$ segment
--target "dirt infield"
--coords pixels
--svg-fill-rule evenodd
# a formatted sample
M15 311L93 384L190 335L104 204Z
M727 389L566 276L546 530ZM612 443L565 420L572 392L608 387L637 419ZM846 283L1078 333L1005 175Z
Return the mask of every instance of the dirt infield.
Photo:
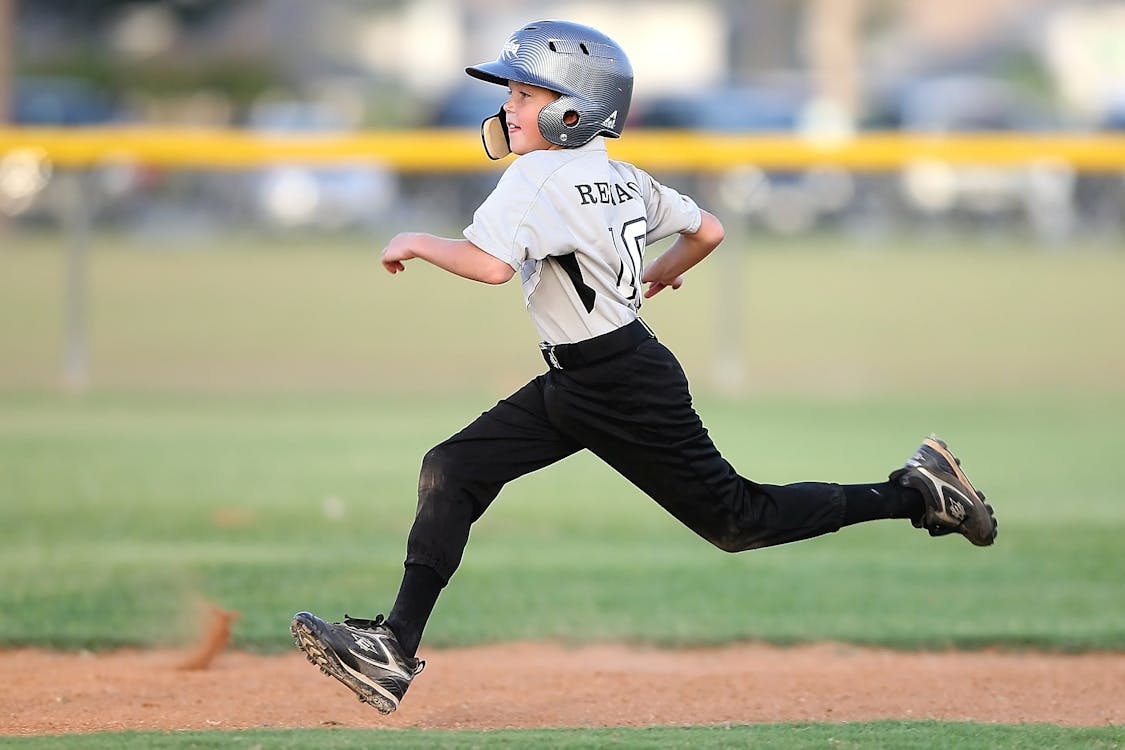
M132 650L93 654L18 650L0 651L0 736L123 730L219 729L305 727L494 729L499 728L632 726L798 721L854 721L887 718L1074 725L1125 725L1125 653L1062 655L992 652L906 653L829 644L782 648L753 644L710 649L666 651L610 645L576 648L547 644L512 644L422 653L430 662L395 715L385 717L356 701L344 687L322 675L298 653L270 656L224 652L205 670L183 670L185 652Z

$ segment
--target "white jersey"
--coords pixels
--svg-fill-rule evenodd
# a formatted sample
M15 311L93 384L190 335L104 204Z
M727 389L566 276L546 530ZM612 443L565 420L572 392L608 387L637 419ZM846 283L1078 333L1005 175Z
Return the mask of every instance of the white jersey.
M573 343L612 331L635 320L642 301L641 275L646 244L679 233L697 231L702 219L700 209L691 199L655 181L650 175L630 164L608 159L604 137L599 136L580 148L535 151L522 156L509 166L493 191L474 214L473 223L463 231L466 239L520 272L527 307L542 341L549 344Z

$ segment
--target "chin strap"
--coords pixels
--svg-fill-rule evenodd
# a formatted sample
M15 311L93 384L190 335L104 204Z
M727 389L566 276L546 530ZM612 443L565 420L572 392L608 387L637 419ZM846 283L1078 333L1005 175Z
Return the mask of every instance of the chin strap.
M509 136L506 124L506 114L502 107L498 113L484 120L481 127L482 139L484 149L489 158L493 160L498 160L505 157L511 153Z

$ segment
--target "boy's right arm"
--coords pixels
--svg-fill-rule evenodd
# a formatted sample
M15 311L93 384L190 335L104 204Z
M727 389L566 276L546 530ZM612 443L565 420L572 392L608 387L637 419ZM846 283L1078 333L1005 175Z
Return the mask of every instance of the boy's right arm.
M507 263L486 252L468 240L443 238L423 233L401 233L392 238L382 253L382 264L390 274L405 270L404 261L415 258L419 258L452 273L469 279L491 284L501 284L507 282L514 274L514 269Z
M723 241L725 232L721 222L713 215L703 210L700 226L694 233L682 233L667 250L647 265L642 275L642 282L649 285L644 294L644 298L649 298L666 288L678 289L683 282L683 274L702 260Z

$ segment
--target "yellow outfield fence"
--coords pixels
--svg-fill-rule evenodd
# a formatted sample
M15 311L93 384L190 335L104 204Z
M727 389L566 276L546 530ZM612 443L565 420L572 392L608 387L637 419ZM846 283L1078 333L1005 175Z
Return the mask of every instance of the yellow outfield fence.
M282 161L319 164L373 162L403 172L467 172L501 166L508 162L490 162L483 153L478 132L470 130L361 131L337 134L276 134L236 129L112 126L85 128L0 128L0 156L33 148L57 167L82 168L124 160L171 168L244 169ZM945 136L896 133L866 133L849 137L817 139L780 135L745 135L635 130L622 139L608 141L611 156L652 169L695 171L720 171L733 166L750 164L769 169L832 165L859 170L893 170L923 158L953 163L1010 166L1039 162L1065 163L1082 172L1111 172L1125 170L1125 134L970 133Z
M503 168L510 160L490 161L483 152L479 132L471 129L367 131L343 133L281 134L230 128L108 126L77 128L0 127L0 190L7 171L9 187L24 188L54 171L66 248L63 384L71 390L83 390L89 382L91 339L89 333L89 246L92 215L83 180L86 169L123 164L175 169L245 170L277 164L338 165L370 164L401 173L466 173ZM1125 134L972 133L947 136L881 132L831 139L811 139L793 135L723 134L635 129L620 140L608 140L610 155L653 171L715 173L745 166L768 170L796 170L829 166L860 172L902 170L921 162L989 166L1016 169L1044 165L1088 173L1125 173ZM742 353L728 346L716 366L718 383L736 384L742 377ZM724 330L720 336L727 341L739 341L738 331ZM728 325L739 317L729 310L718 317ZM716 297L728 302L741 296L737 290Z

